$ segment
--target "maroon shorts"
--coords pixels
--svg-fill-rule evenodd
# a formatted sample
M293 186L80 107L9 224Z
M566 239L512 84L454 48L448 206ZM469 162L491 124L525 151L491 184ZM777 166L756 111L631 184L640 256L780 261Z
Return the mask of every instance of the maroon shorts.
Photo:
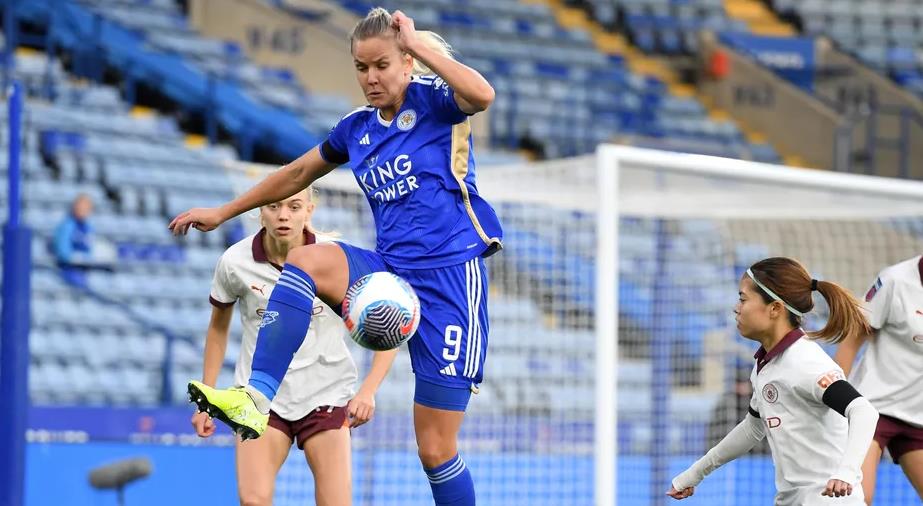
M289 421L282 418L275 412L271 410L268 425L282 432L292 440L296 442L298 448L303 449L305 442L314 435L320 432L348 427L347 407L320 406L301 419L294 421Z
M874 439L882 449L887 448L894 462L898 463L900 457L908 452L916 450L923 450L923 428L916 428L898 419L884 415L880 415L874 436Z

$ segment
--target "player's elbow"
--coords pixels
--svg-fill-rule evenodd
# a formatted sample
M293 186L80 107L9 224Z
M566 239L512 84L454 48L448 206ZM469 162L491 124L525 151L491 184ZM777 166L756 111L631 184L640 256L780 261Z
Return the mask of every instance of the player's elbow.
M474 112L481 112L487 110L494 101L496 94L492 86L488 84L484 86L484 88L478 91L477 96L471 98L469 101L475 110Z

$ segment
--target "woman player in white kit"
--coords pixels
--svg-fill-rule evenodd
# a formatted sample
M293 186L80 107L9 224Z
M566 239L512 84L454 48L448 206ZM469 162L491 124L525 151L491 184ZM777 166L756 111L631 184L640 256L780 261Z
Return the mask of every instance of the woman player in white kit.
M753 392L748 414L726 437L689 468L674 478L668 495L676 499L688 498L704 477L722 465L745 454L764 437L768 437L776 472L776 506L862 505L861 465L873 435L878 415L872 405L847 382L841 369L812 338L838 342L867 332L869 327L858 302L848 291L831 282L813 280L803 266L794 259L775 257L756 262L742 277L739 286L739 301L735 308L737 327L741 335L762 345L755 355L756 363L751 374ZM813 309L812 293L816 289L826 300L831 311L826 326L818 332L807 333L800 328L803 315Z
M888 448L892 461L899 464L923 501L923 256L917 256L883 269L864 297L873 333L863 333L841 343L834 358L860 390L881 414L874 437L863 464L863 487L867 504L872 504L878 467L884 448ZM856 355L866 341L870 344L854 370L849 374Z
M304 453L315 480L316 505L338 506L351 504L350 428L366 423L374 413L374 395L393 362L397 350L376 353L368 376L356 395L357 370L344 341L348 334L341 318L320 300L315 298L313 320L304 343L297 352L272 403L268 431L260 438L237 443L236 452L238 490L242 506L271 505L276 476L294 442ZM235 371L235 383L242 386L248 383L258 330L270 293L278 278L287 253L291 248L326 240L312 232L310 221L315 205L310 187L285 200L259 208L262 230L230 247L218 261L210 296L213 310L206 337L203 383L214 385L223 364L234 303L239 301L243 333L241 348ZM191 420L199 436L208 437L215 432L215 423L205 412L196 412Z

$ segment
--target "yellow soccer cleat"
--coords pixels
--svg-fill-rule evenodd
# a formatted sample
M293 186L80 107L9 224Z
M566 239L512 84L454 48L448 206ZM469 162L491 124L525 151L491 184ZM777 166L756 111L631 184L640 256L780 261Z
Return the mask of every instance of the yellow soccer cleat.
M219 390L208 386L198 381L190 381L187 386L191 402L195 403L200 411L225 423L243 440L259 438L267 428L269 416L265 414L260 413L251 397L244 388L234 388Z

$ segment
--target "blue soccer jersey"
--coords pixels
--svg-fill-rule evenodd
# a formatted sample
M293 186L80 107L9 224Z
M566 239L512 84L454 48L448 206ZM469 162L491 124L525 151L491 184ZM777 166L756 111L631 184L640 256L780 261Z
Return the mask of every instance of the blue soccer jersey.
M407 269L432 268L460 264L480 255L487 256L498 250L502 236L501 226L494 210L479 196L475 181L475 164L468 116L460 110L454 98L454 91L442 79L435 76L413 77L408 87L403 105L391 122L383 121L377 108L362 107L347 115L334 127L321 147L321 155L329 163L350 163L352 170L372 209L377 231L377 251L389 264Z

